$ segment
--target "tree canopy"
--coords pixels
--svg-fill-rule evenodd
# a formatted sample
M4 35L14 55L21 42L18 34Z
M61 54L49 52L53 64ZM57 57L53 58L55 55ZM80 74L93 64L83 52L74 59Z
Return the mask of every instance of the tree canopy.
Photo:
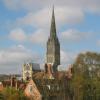
M73 74L72 83L72 87L74 92L74 96L75 100L100 100L100 54L92 52L88 52L84 53L80 53L77 57L74 64L73 65Z

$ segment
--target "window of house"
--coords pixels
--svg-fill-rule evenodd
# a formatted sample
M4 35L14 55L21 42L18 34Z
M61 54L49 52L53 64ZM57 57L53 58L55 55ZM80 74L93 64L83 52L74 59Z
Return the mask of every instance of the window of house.
M29 92L32 93L33 89L32 85L30 85L29 88Z

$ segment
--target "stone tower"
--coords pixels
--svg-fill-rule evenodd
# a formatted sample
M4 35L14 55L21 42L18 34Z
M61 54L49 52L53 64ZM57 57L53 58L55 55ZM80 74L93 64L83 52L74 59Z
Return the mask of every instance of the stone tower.
M53 68L53 70L52 68L53 72L56 72L57 70L57 66L60 65L60 45L56 32L56 26L55 19L54 10L54 6L53 8L52 15L51 24L50 35L47 42L47 53L46 57L47 63L48 63L52 64Z

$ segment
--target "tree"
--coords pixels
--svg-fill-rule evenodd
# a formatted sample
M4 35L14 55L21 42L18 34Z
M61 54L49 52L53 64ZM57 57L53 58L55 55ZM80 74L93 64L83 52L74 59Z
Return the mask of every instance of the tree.
M24 96L23 91L16 90L15 88L7 87L1 92L0 99L1 100L28 100L30 99L26 99L28 98Z
M74 99L77 100L100 100L100 54L91 52L85 52L87 53L82 53L78 55L74 64L73 65L73 76L71 84L73 88L74 94Z

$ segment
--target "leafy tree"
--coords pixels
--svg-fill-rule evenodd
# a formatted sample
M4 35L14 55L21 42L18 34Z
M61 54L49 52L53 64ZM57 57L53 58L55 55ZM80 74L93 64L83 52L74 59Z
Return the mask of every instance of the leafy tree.
M2 91L0 96L0 100L30 100L28 99L24 96L23 91L16 90L15 88L8 87L6 88Z
M85 52L87 53L83 53L79 54L77 58L76 59L75 63L73 65L73 77L71 83L71 85L73 89L74 95L74 99L77 100L100 100L100 54L91 52Z

